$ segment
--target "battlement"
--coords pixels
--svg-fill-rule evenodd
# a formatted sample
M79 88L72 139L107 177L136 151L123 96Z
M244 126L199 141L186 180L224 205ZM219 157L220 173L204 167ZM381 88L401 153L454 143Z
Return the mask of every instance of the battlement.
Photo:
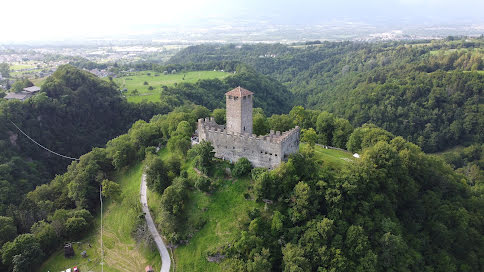
M295 153L299 151L299 147L300 127L296 127L286 132L275 131L271 130L269 134L260 136L252 134L252 99L253 93L245 89L238 87L231 91L226 93L227 113L227 126L217 124L213 117L207 118L202 118L198 120L197 129L199 141L208 141L212 143L216 157L228 160L234 162L243 157L247 158L255 167L262 167L273 169L283 161L287 159L290 154Z
M279 131L274 132L272 129L269 134L257 136L256 134L242 133L235 132L226 130L225 125L218 125L215 121L213 117L208 118L202 119L201 117L198 121L198 129L199 133L202 131L206 133L216 133L220 135L225 135L231 137L250 140L261 141L265 141L273 143L282 143L288 140L293 135L300 133L300 129L298 126L288 131L282 133Z

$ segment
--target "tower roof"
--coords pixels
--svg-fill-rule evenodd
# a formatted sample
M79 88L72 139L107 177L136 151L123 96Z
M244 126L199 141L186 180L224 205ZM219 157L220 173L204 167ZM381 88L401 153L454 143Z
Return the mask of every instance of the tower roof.
M251 95L253 95L253 92L250 91L239 86L224 94L227 95L237 97L241 97Z

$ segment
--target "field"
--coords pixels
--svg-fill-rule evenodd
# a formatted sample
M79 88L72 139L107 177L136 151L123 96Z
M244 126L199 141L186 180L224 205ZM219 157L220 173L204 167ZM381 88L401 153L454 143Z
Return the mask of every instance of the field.
M315 145L315 158L323 163L323 165L327 165L335 169L340 169L345 166L346 163L356 160L351 153L333 149L326 149L321 146ZM300 149L308 147L306 143L300 143Z
M162 91L162 86L171 86L177 83L185 82L188 83L193 83L201 79L212 79L217 78L221 79L231 74L229 73L218 71L202 71L182 72L174 74L166 74L150 71L140 71L127 76L112 79L122 89L126 89L129 91L125 94L128 101L138 103L144 100L155 102L160 100L160 95ZM148 89L152 86L152 90ZM147 85L144 84L146 81Z
M118 203L105 202L103 218L103 222L104 226L103 230L104 258L104 271L144 271L144 267L150 263L156 269L160 270L161 262L158 252L143 246L137 245L131 235L132 231L136 225L137 219L140 214L139 193L142 169L142 164L140 163L130 169L119 174L119 178L117 179L122 187L122 201ZM96 216L94 231L88 235L83 240L78 243L74 244L75 256L69 259L64 258L63 250L59 250L48 259L39 269L39 271L60 271L76 265L80 268L80 271L101 271L100 260L100 216ZM88 258L82 258L80 254L83 250L87 250Z

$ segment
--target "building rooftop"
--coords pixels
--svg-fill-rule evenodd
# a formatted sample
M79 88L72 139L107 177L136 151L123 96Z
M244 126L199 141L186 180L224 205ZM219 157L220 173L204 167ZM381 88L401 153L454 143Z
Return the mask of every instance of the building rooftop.
M30 93L24 92L14 93L10 92L12 93L7 93L5 97L4 98L8 100L16 99L18 100L22 100L22 101L32 96L32 94Z
M40 91L41 88L37 86L33 86L25 88L23 90L30 93L34 93Z
M238 87L224 94L227 96L227 95L237 97L241 97L251 95L253 95L253 92L250 91L239 86Z

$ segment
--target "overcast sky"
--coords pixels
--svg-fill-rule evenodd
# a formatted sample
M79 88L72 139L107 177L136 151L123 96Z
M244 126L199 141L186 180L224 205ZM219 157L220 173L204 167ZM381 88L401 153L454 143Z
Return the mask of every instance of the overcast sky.
M148 34L155 28L178 26L189 27L222 20L236 26L240 21L250 21L263 20L268 23L290 25L306 25L319 24L343 19L367 23L390 22L395 25L444 24L484 24L484 0L461 0L457 1L443 0L281 0L140 0L132 1L112 0L2 0L0 18L0 42L38 40L59 40L83 37L98 37L120 35L124 33Z

